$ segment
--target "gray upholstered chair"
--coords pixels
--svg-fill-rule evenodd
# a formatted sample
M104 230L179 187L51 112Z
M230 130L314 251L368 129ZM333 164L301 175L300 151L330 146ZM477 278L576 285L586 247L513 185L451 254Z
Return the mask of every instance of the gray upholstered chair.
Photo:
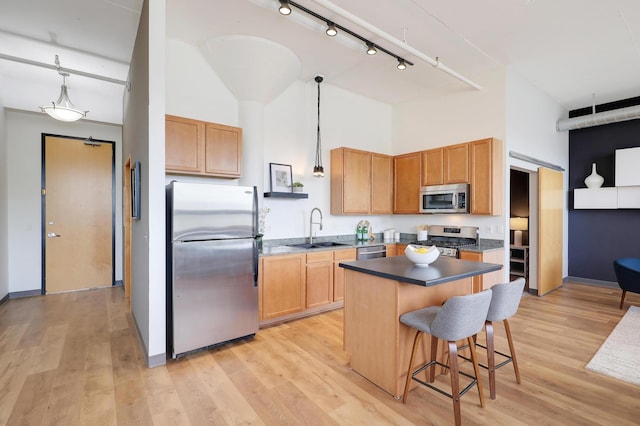
M622 295L620 303L620 309L622 309L627 291L640 294L640 259L636 258L622 258L614 260L614 269L618 284L622 290Z
M485 325L486 333L488 367L491 399L496 399L495 370L511 362L513 365L517 383L520 384L521 382L516 355L508 319L514 315L517 311L522 297L525 284L525 278L519 278L511 282L502 284L497 284L491 287L492 294L492 298ZM493 322L502 321L504 325L510 351L510 355L495 351ZM496 353L507 359L496 366L495 362L495 355Z
M463 296L454 296L449 299L441 306L428 307L403 314L400 318L400 322L417 330L414 340L402 402L406 404L411 380L415 380L421 384L452 398L456 425L461 425L460 397L475 385L477 385L481 407L485 405L479 370L472 337L482 330L486 320L492 296L491 291L487 290L482 292ZM459 371L456 340L468 339L470 347L475 377ZM431 335L431 348L430 361L414 370L415 355L418 350L421 337L426 333ZM451 380L451 395L433 385L436 364L449 369ZM448 342L449 365L442 364L436 360L438 338ZM459 373L472 379L471 383L460 391ZM426 382L414 376L424 371L429 367Z

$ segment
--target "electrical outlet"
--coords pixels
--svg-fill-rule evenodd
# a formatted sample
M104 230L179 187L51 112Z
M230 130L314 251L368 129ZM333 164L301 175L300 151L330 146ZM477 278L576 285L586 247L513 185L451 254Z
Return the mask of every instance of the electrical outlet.
M493 226L489 225L488 224L485 228L486 233L490 233L489 234L493 233Z
M503 234L504 232L504 226L502 225L498 225L497 227L497 231L495 231L499 234Z

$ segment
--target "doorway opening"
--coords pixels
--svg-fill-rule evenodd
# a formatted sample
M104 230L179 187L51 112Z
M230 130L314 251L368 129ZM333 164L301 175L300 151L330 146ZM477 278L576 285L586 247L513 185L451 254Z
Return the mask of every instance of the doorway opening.
M537 172L528 170L512 168L510 170L509 247L509 280L525 277L526 282L524 290L537 295L537 282L535 268L537 260L536 228L537 230Z

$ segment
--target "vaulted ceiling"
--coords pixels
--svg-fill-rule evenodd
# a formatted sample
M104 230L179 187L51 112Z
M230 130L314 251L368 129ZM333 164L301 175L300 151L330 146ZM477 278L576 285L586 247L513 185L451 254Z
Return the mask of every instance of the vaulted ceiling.
M640 95L640 3L636 0L483 0L442 1L436 0L297 0L299 4L416 64L403 71L396 70L396 60L384 54L366 55L363 42L341 32L334 38L324 35L325 24L294 8L292 15L285 17L277 12L277 0L166 0L168 36L200 47L211 38L242 34L266 38L289 48L303 63L299 80L312 81L315 75L323 74L327 83L391 104L444 91L476 90L381 36L383 32L473 81L497 67L509 66L566 108L573 109L590 105L594 94L597 104ZM38 107L57 99L62 78L55 71L23 62L53 63L57 54L63 67L122 81L126 79L143 0L0 0L0 94L4 107L38 111ZM90 110L88 119L121 124L122 84L72 74L68 81L70 98L78 108Z

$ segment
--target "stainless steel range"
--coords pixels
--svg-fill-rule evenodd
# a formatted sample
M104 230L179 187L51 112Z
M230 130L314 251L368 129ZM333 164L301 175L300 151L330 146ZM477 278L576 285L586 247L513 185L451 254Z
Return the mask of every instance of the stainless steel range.
M429 225L428 240L416 241L412 242L413 245L436 246L442 255L452 257L459 257L459 248L477 245L479 238L477 227L441 226L443 225Z

